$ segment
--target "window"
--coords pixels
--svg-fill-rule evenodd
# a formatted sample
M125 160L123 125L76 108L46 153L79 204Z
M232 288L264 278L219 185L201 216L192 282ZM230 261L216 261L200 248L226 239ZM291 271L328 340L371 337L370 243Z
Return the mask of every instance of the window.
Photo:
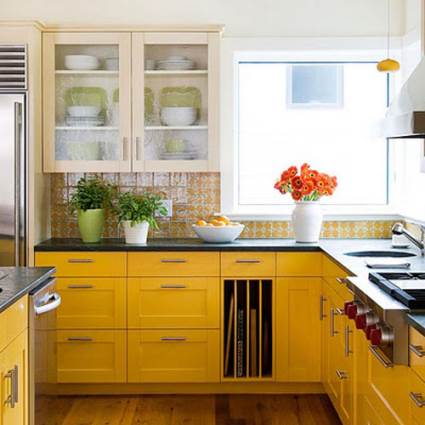
M233 212L260 214L282 211L282 205L292 205L294 201L288 196L281 196L272 186L283 169L307 162L315 168L338 177L339 186L333 197L323 199L322 203L339 207L366 206L383 206L388 204L388 142L379 136L379 123L385 115L388 99L389 77L376 71L376 62L300 61L295 62L237 61L236 129L235 136L237 146L234 159L234 186Z

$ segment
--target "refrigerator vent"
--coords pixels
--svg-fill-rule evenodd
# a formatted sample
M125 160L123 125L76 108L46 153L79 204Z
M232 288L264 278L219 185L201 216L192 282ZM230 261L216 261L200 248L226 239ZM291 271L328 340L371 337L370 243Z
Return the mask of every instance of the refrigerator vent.
M0 90L5 89L11 90L12 89L27 89L27 62L26 57L27 53L25 45L0 45Z

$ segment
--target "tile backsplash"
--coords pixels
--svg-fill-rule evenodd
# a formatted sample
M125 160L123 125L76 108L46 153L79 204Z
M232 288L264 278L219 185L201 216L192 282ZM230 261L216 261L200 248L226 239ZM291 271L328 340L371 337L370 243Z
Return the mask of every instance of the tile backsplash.
M102 178L116 184L121 191L133 190L140 193L147 191L163 192L167 199L173 199L173 216L169 218L163 218L159 220L159 230L152 232L151 236L163 238L195 237L190 225L201 217L207 217L212 214L220 211L220 173L160 173L107 173L101 174ZM68 173L68 174L51 174L51 237L79 237L76 215L69 212L69 200L78 181L85 174ZM323 223L322 238L390 238L392 221L328 221ZM242 237L253 238L292 238L291 222L287 221L247 221ZM110 212L106 218L104 237L117 237L122 235L116 219Z

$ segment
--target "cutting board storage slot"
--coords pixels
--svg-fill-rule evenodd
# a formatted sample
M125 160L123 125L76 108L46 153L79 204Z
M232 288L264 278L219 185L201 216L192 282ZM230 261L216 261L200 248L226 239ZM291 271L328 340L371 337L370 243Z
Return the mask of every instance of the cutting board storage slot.
M272 321L273 287L271 279L225 279L224 284L223 348L223 378L236 380L271 378L273 373L273 325Z

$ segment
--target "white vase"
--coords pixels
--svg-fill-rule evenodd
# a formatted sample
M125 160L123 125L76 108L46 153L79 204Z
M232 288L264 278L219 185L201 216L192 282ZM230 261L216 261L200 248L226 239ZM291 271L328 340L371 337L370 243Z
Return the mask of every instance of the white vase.
M322 224L323 216L320 203L317 201L301 201L296 203L295 207L292 213L292 223L296 241L302 243L311 243L318 242Z
M125 221L121 224L123 224L125 236L125 240L127 244L146 244L149 227L149 222L145 221L132 225L132 221Z

